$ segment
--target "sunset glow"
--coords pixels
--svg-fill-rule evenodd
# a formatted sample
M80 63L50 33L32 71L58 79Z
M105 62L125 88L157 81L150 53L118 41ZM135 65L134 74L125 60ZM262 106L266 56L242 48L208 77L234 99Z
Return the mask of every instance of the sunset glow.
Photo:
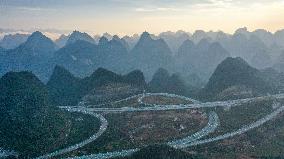
M203 29L207 31L212 30L220 30L231 33L238 28L246 26L250 30L254 30L259 28L263 28L273 32L284 27L284 0L262 0L258 1L248 0L203 0L199 1L195 0L164 1L160 0L156 1L152 0L139 0L135 1L129 0L108 0L104 1L92 0L85 0L81 1L71 0L47 0L43 1L37 0L26 0L25 2L18 0L0 0L0 28L28 29L33 29L37 28L46 29L51 29L55 28L61 30L66 30L71 31L76 29L85 31L90 33L99 34L106 32L122 35L129 34L140 33L146 30L152 33L157 33L169 30L173 31L182 30L193 32L197 29Z

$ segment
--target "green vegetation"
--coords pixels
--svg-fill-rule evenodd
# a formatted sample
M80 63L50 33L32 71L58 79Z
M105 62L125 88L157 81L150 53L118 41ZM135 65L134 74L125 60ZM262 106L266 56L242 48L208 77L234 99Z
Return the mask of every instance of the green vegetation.
M50 78L50 79L47 84L47 86L49 93L49 98L52 104L57 105L66 105L71 104L76 105L83 95L83 91L82 86L80 82L80 79L75 77L69 72L64 68L60 66L55 66L53 73Z
M136 148L141 148L151 144L161 143L161 144L175 139L179 139L187 136L192 134L197 131L203 127L207 124L207 120L205 117L201 117L200 114L192 114L191 110L183 111L174 111L152 112L138 112L124 113L108 114L105 116L109 123L108 128L104 134L99 138L95 141L89 144L84 147L65 155L66 156L78 155L98 153L116 151L127 149ZM180 129L182 124L185 129Z
M180 150L174 149L168 146L164 145L153 145L144 148L128 157L118 158L114 158L117 159L205 159L202 155L198 154L191 154L187 152Z
M14 150L20 154L19 158L25 158L34 157L71 145L69 144L74 144L87 138L99 129L99 121L87 115L77 114L73 114L63 111L56 107L49 105L48 96L44 84L39 81L31 72L9 72L0 79L0 110L0 147L5 149Z
M266 123L260 127L251 130L243 134L235 136L235 137L216 142L210 143L188 148L187 151L193 151L197 153L201 153L208 158L223 158L227 159L236 158L261 158L265 159L284 158L284 127L283 112L278 117ZM229 111L217 110L221 121L221 126L217 131L209 136L214 136L218 135L235 130L239 128L243 125L248 124L268 114L272 111L271 104L271 100L267 99L269 100L261 101L238 107ZM282 105L284 102L283 100L278 100ZM228 112L233 111L230 113ZM240 119L237 121L235 120Z
M220 122L220 126L218 128L211 136L214 136L223 134L229 132L234 131L240 128L245 125L247 125L265 116L274 110L271 107L272 103L272 99L265 99L267 100L253 102L234 107L228 108L217 107L216 112L218 114Z
M50 79L47 85L48 90L50 99L53 105L77 105L81 101L84 96L99 88L113 83L121 83L128 84L141 90L145 89L146 85L142 71L133 71L128 74L123 76L107 70L102 68L98 68L95 72L88 77L82 78L84 79L74 77L72 74L62 67L56 66Z
M164 69L161 68L157 70L157 71L154 75L152 80L149 83L149 89L151 92L164 93L171 93L181 95L186 95L187 93L187 88L185 84L181 79L181 77L177 74L170 75L168 71Z
M244 86L251 89L252 91L253 96L262 95L266 95L266 93L275 93L276 91L275 86L270 82L269 82L265 79L263 77L260 71L252 67L241 58L233 58L229 57L220 64L218 66L205 87L200 93L200 95L201 99L206 100L212 100L216 99L216 96L224 90L232 86Z

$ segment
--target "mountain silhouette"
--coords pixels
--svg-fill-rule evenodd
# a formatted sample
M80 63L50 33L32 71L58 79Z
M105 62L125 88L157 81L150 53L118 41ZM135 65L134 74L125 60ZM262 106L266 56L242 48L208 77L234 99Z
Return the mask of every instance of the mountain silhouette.
M160 39L156 40L152 39L149 33L148 32L144 32L141 36L135 47L133 49L130 54L131 56L131 63L134 68L142 71L146 77L146 79L149 79L154 73L157 69L161 67L169 69L169 68L173 66L173 62L172 53L170 49L167 45L164 40Z
M52 104L57 105L77 104L77 103L83 95L81 95L82 93L82 86L80 82L80 79L72 75L69 71L64 68L60 66L56 65L50 78L47 84L47 86L49 93L49 98Z
M64 47L58 50L53 58L53 62L58 65L64 66L68 70L75 75L81 77L85 77L91 74L96 68L102 67L118 72L122 73L127 69L124 67L129 67L128 62L128 57L127 59L128 52L121 40L115 39L108 41L105 37L101 37L99 41L98 45L82 40L79 40Z
M189 75L190 74L194 73L198 75L200 77L205 80L209 78L219 63L223 61L226 57L230 56L230 55L220 44L216 42L212 43L205 39L203 39L196 45L191 41L190 40L186 40L181 46L178 51L176 58L176 63L178 67L177 71L178 70L182 72L181 73Z
M252 67L245 61L241 58L237 57L238 58L232 58L230 57L226 59L220 64L219 64L212 76L210 77L209 81L203 90L201 91L203 96L210 99L215 98L218 94L227 89L234 86L243 86L248 89L251 90L253 96L262 95L264 95L268 93L273 93L275 90L275 88L271 83L264 79L260 71Z
M87 33L83 33L78 31L73 31L72 34L70 34L68 39L66 43L66 45L68 45L76 42L77 41L81 40L82 41L86 41L90 43L95 43L94 39L89 35Z
M144 79L144 76L142 72L137 70L129 73L125 75L120 75L108 70L103 68L99 68L89 76L82 78L77 78L64 68L60 66L56 66L50 79L47 84L47 87L49 91L50 98L54 105L77 105L81 101L83 97L89 93L94 89L99 88L108 84L125 83L140 89L146 89L146 83Z
M0 43L0 46L6 49L13 49L17 47L23 43L28 39L29 35L27 34L23 34L15 33L17 34L12 34L6 35L4 36Z
M66 44L70 36L71 35L65 36L67 35L62 34L59 38L55 40L55 44L60 48L64 47Z
M48 70L50 70L49 59L51 59L52 58L57 47L53 42L53 41L48 38L42 34L43 33L37 31L30 35L26 42L22 44L18 47L14 49L11 50L7 50L2 56L0 60L0 65L2 69L0 74L3 74L10 71L19 71L28 70L33 72L43 80L48 78L49 74L48 75Z
M176 54L178 50L178 49L184 41L190 39L190 34L186 32L179 30L181 31L173 32L169 32L171 31L160 33L158 36L158 37L164 40L170 48L173 53Z
M161 68L156 71L156 72L153 76L152 80L149 83L149 88L151 92L164 93L172 93L181 95L185 95L187 90L185 83L181 80L181 78L178 74L174 74L170 75L168 71L164 69Z

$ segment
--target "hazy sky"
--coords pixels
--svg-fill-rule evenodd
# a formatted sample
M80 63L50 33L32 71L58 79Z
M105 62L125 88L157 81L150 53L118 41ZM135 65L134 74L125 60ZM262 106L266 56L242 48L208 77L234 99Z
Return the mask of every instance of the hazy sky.
M29 29L38 28L51 29L55 28L65 30L79 30L94 33L101 33L106 32L123 35L126 34L139 33L146 30L152 33L156 33L169 30L173 31L180 30L193 31L197 29L212 30L222 30L226 32L234 32L237 28L246 26L251 30L259 28L267 29L273 32L276 30L284 28L284 0L0 0L0 28Z

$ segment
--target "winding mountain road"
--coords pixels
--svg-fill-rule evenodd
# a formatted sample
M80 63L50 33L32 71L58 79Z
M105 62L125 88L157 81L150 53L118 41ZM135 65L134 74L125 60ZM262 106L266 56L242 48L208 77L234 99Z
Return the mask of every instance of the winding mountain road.
M200 108L204 108L225 107L230 107L237 106L257 100L261 100L269 98L279 99L283 99L284 98L284 94L275 94L277 95L272 95L259 97L242 99L233 100L225 101L219 101L202 103L198 101L194 100L193 102L195 103L191 104L187 104L171 105L167 105L149 104L142 101L145 96L146 98L146 95L142 96L143 97L138 98L138 102L147 106L143 107L135 108L133 107L111 108L89 108L93 106L60 106L60 108L65 109L71 108L80 111L80 110L84 110L92 112L129 112L150 111L157 111L174 110L189 109ZM174 95L165 93L159 93L165 96L178 98L183 96ZM147 96L154 95L152 96L157 96L157 93L147 93ZM184 97L182 98L184 99L191 100L190 98ZM136 97L139 96L138 94Z
M38 159L50 158L70 152L82 147L89 143L94 141L106 131L108 124L107 120L101 115L96 112L128 112L151 111L161 111L172 110L191 109L204 108L225 107L229 107L236 106L247 103L257 100L261 100L269 98L278 99L284 99L284 94L279 94L259 97L243 99L225 101L221 101L211 102L202 103L193 99L173 94L163 93L145 93L129 97L125 99L119 100L111 103L115 104L132 99L137 98L137 102L141 104L145 105L145 107L140 107L136 108L132 107L112 108L95 108L99 105L89 105L85 106L84 103L80 106L58 106L62 109L72 112L80 112L86 114L88 114L100 119L101 125L99 131L88 139L70 147L53 152L37 158ZM238 135L246 132L252 129L260 126L266 122L272 119L282 112L284 111L284 106L281 106L271 113L255 122L244 126L238 130L215 137L204 139L200 139L215 131L219 125L220 122L218 116L215 112L210 112L208 116L208 123L206 127L195 133L187 137L173 141L167 142L166 144L172 147L179 149L202 144L216 141L224 139ZM164 96L173 98L178 98L193 102L193 104L165 105L151 104L143 102L144 98L150 96ZM138 147L133 149L103 153L80 156L72 158L79 159L85 159L89 158L96 159L105 159L115 157L119 157L126 156L138 151Z
M4 149L0 147L0 158L5 158L11 156L17 157L18 155L15 151L5 150Z
M235 131L228 133L215 137L202 140L198 140L190 143L184 146L186 147L198 145L212 142L225 139L238 135L242 134L250 130L258 127L262 125L272 119L278 115L282 112L284 111L284 106L282 106L276 110L275 111L260 119L255 122L252 123L248 125L246 125L239 129Z
M180 149L178 148L183 148L188 147L188 144L197 140L215 131L219 125L219 119L218 115L214 112L210 112L208 117L209 119L206 127L205 127L199 131L190 136L186 137L182 139L177 140L168 142L167 145L168 145L175 148Z
M97 133L85 140L81 142L66 148L50 153L36 158L36 159L40 159L53 158L53 157L68 153L69 152L73 151L86 145L94 141L99 137L106 131L108 124L107 120L102 116L102 115L91 112L90 112L83 110L79 110L67 109L67 111L72 112L82 112L80 113L91 115L99 119L101 123L101 125Z

